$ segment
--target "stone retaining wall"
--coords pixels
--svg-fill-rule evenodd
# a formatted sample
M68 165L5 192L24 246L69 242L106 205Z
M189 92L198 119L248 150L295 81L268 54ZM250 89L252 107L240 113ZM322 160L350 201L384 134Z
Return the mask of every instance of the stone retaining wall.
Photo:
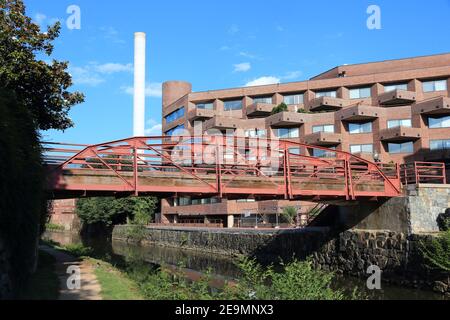
M367 278L366 270L371 265L378 265L383 270L383 280L416 287L431 288L442 293L450 294L450 279L449 274L433 274L422 267L419 260L418 242L432 236L412 235L408 236L404 233L385 231L351 230L336 234L332 234L328 228L317 228L297 230L283 230L271 231L212 229L201 229L173 228L150 228L146 229L144 242L167 246L198 250L225 255L245 255L255 257L261 262L265 263L278 262L280 257L285 260L294 257L301 259L311 255L315 268ZM129 237L129 226L115 226L113 233L113 239L125 241L133 241Z

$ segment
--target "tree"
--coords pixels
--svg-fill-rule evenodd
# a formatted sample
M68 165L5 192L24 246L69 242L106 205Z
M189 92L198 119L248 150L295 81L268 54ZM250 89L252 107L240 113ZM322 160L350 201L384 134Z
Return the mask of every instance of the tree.
M72 106L84 101L84 95L78 92L69 92L68 88L72 85L72 78L67 71L68 63L53 60L50 64L37 58L38 54L50 58L54 48L52 43L59 35L61 26L59 22L47 28L46 32L41 32L40 27L31 20L25 13L25 6L22 0L0 0L0 86L10 90L15 93L19 101L30 111L35 127L42 130L55 129L63 130L73 126L73 123L67 115Z
M118 199L110 197L105 197L103 198L82 198L77 201L77 214L83 222L88 225L102 225L106 227L109 227L115 224L123 223L129 220L137 224L147 224L152 220L157 204L157 198L153 197L131 197Z

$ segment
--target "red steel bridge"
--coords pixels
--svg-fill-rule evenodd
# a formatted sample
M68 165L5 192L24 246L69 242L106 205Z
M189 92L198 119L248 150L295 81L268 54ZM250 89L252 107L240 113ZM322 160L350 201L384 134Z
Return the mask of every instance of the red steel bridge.
M379 198L395 197L402 194L402 179L410 183L422 179L445 181L445 168L438 164L413 164L413 167L403 168L396 164L385 164L375 163L345 152L288 141L246 138L239 142L237 138L226 138L204 136L198 138L136 137L94 145L87 145L56 143L43 143L45 154L44 160L47 172L47 191L50 199L59 199L90 196L108 196L151 195L171 196L187 194L193 196L217 196L230 199L239 199L252 197L256 199L281 199L323 201L375 200ZM315 149L332 157L320 158L308 156Z

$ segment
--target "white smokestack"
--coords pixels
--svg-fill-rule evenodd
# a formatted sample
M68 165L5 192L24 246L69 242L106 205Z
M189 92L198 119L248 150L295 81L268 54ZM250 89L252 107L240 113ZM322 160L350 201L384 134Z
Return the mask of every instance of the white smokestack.
M145 59L146 51L146 34L142 32L135 32L134 63L134 103L133 126L133 136L145 136L145 77L146 57Z

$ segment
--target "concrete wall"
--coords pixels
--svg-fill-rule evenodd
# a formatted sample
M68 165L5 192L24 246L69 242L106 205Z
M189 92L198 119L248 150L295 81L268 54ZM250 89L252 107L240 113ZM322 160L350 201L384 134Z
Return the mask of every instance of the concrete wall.
M360 202L354 206L338 207L338 213L340 217L340 221L344 229L353 228L371 230L387 230L409 234L428 232L439 232L439 227L437 223L437 218L439 214L444 213L446 209L450 207L450 185L421 184L407 186L405 197L392 198L383 202Z
M75 212L76 208L76 199L66 199L64 200L56 200L52 201L52 208L50 212L50 221L48 222L59 225L64 226L66 231L75 231L80 230L81 226L81 222L79 218Z

